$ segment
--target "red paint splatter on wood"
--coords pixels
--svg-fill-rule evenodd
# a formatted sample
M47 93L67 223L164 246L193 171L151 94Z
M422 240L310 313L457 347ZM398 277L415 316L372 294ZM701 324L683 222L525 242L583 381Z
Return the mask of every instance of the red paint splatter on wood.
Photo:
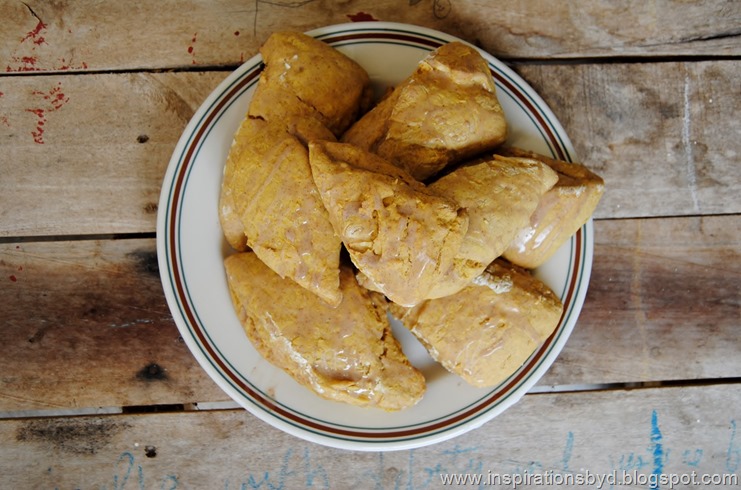
M361 12L354 14L347 14L346 16L353 22L377 21L379 19L374 18L371 13Z
M44 127L47 122L47 114L58 110L68 102L69 98L61 91L61 81L57 85L47 92L35 90L31 94L42 98L45 103L45 107L29 108L25 111L36 115L36 128L31 132L34 142L38 144L44 144L43 136L45 131Z
M40 21L39 21L35 28L27 33L21 40L21 44L22 43L30 39L35 44L39 45L46 42L45 41L44 37L40 35L42 31L46 29L47 25Z
M86 62L82 62L80 65L76 66L67 63L65 58L61 58L60 63L62 64L55 69L62 71L75 70L86 69L89 67L88 66Z
M235 36L239 36L240 35L240 31L235 31L234 34Z
M195 32L191 40L191 44L188 46L187 51L191 56L191 62L192 64L196 64L195 53L195 46L194 46L197 41L197 34L199 33Z
M36 126L35 130L31 131L32 136L35 143L40 144L44 144L43 136L44 132L44 128L43 127L46 122L45 111L42 109L26 109L26 111L35 114L37 117Z
M37 91L33 91L31 94L41 96L45 100L50 102L53 108L54 109L58 109L69 100L61 90L61 82L60 82L48 92Z
M20 72L41 71L41 68L36 67L37 58L28 56L22 57L16 57L14 56L10 59L15 63L20 63L21 65L14 68L9 65L6 66L6 72Z
M81 64L73 65L62 58L52 63L44 63L44 67L39 66L39 52L44 50L39 48L43 45L50 45L47 41L47 25L39 21L35 28L20 38L20 42L10 59L12 63L5 66L5 72L30 72L48 70L57 70L88 69L87 63L83 62ZM67 32L72 33L68 28Z
M11 60L15 63L20 65L15 68L13 68L9 65L6 66L6 72L19 72L38 71L41 69L36 66L38 59L36 56L12 56Z
M18 271L23 271L23 266L19 266L18 269Z
M17 281L17 277L14 275L10 275L9 277L10 281L15 282Z

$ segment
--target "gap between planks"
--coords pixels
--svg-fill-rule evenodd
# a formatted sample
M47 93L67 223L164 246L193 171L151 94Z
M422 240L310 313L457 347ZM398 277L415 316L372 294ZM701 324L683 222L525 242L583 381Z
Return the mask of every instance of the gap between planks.
M98 234L44 235L12 236L0 236L0 244L24 243L82 241L145 239L156 239L156 231L149 232L112 233ZM741 216L739 213L711 213L709 214L693 214L641 216L606 217L594 218L595 223L596 221L608 222L634 220L652 220L675 219L710 218L716 218Z
M165 413L230 410L239 410L243 408L235 400L226 401L134 406L112 407L94 407L32 410L25 410L0 412L0 420L42 418L134 414ZM558 394L581 393L612 391L629 391L662 388L675 388L741 384L741 377L694 379L678 380L579 384L545 385L536 385L525 395L534 396L545 394Z
M682 63L690 63L712 61L732 61L741 60L741 56L727 55L670 55L658 56L614 55L607 57L559 58L525 58L515 57L509 58L497 57L498 60L511 67L515 65L527 65L531 66L540 65L564 65L568 66L577 65L639 64ZM4 73L0 72L0 77L36 77L68 75L72 76L87 75L102 75L136 73L179 73L190 72L194 73L207 72L232 72L245 63L220 64L207 65L188 65L153 68L129 68L96 70L92 69L74 70L24 71Z
M41 235L19 236L0 237L0 244L19 243L50 242L61 241L65 242L70 241L91 241L114 240L143 239L156 239L156 232L150 232L115 233L105 234L82 234L60 235Z

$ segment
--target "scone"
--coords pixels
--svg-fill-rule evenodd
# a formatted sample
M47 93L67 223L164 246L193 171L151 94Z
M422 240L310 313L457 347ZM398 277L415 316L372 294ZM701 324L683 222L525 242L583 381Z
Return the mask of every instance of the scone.
M604 192L604 180L581 164L567 162L547 157L533 152L515 148L503 148L497 152L509 156L536 159L548 165L558 173L558 181L554 187L542 197L536 209L525 226L520 229L504 253L504 257L513 263L530 269L538 267L547 261L558 249L566 241L592 216Z
M423 300L451 265L467 230L468 218L456 202L429 192L426 187L401 170L377 156L349 144L326 142L313 142L309 144L310 161L313 177L333 227L342 240L354 264L375 285L374 289L383 293L391 300L401 305L412 306Z
M403 308L396 305L390 305L391 312L426 346L431 356L451 372L460 376L470 384L479 387L496 386L513 374L552 333L560 320L563 308L561 301L548 287L525 270L498 259L468 286L456 294L447 297L426 301L413 308Z
M297 381L324 398L356 405L394 411L414 406L422 397L425 390L424 376L407 361L397 340L393 337L383 305L377 304L378 298L371 298L368 292L358 286L350 269L343 266L341 273L342 302L336 307L331 307L303 288L290 281L279 277L251 252L233 254L224 261L231 295L236 311L248 337L259 353L268 361L284 370Z
M244 118L235 134L224 166L219 199L219 217L221 229L228 244L237 251L245 251L247 247L247 239L235 196L239 191L234 185L234 176L239 166L239 162L245 148L250 143L251 134L254 130L254 125L249 118Z
M313 181L308 159L308 149L301 140L333 136L324 128L299 121L291 125L291 132L287 128L287 122L273 123L260 119L246 118L236 137L244 139L237 157L229 159L225 168L220 211L223 223L238 217L246 243L268 266L281 276L290 278L331 304L337 305L341 298L339 286L339 264L341 241L335 233ZM232 230L230 234L237 236L239 227L235 224L223 230Z
M464 160L500 144L506 139L507 127L504 114L497 98L495 84L486 60L473 48L459 42L452 42L439 47L419 63L415 72L358 121L342 136L341 141L350 143L377 154L404 169L418 180L424 180L438 172L451 163Z
M512 241L518 231L527 225L541 198L558 180L557 174L547 165L537 160L526 158L504 157L495 155L456 169L430 185L429 189L456 202L468 211L469 225L461 247L445 277L433 287L427 298L436 298L455 293L467 285L487 267L493 260L501 255Z
M372 103L372 90L367 72L356 62L327 44L308 35L296 32L276 32L271 35L260 49L265 65L250 105L249 115L271 121L300 118L312 118L318 120L336 136L342 134Z

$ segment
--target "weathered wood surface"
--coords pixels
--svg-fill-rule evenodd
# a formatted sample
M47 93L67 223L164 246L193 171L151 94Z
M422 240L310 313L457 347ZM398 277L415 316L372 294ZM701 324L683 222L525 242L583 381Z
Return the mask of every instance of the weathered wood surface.
M741 445L738 422L741 401L741 294L741 131L738 81L741 77L741 3L733 0L640 2L432 0L263 1L193 0L156 2L0 0L0 335L0 488L440 488L442 472L515 475L546 472L606 474L636 471L643 475L740 475ZM105 240L106 234L153 233L162 178L175 144L192 114L214 87L277 29L303 30L354 20L372 19L413 23L458 35L508 62L540 93L570 135L580 159L605 178L608 192L596 212L594 269L584 309L568 344L535 390L563 392L531 394L498 418L465 436L424 449L379 454L341 451L303 442L274 429L242 410L176 410L232 404L201 369L179 336L162 294L153 239ZM92 416L97 412L162 410L174 412ZM657 388L616 389L633 384Z
M578 323L564 350L540 384L594 383L739 377L741 373L741 340L738 335L741 321L741 215L728 216L596 221L595 226L596 241L593 270L587 297Z
M158 274L154 240L136 240L11 243L0 245L0 300L5 314L0 329L5 346L0 361L0 412L89 407L111 407L224 401L228 399L200 368L180 338L164 299ZM596 249L592 277L584 309L569 342L540 385L602 384L741 377L741 341L737 335L741 322L741 260L740 215L639 220L609 220L595 222Z
M205 400L213 401L228 399L198 365L179 335L163 296L153 240L104 240L0 245L0 268L2 275L0 298L3 314L0 330L4 345L0 363L0 412L160 404L179 404Z
M488 1L432 0L279 1L252 0L239 2L198 0L179 1L170 0L133 6L112 0L47 2L43 0L4 1L0 5L0 18L4 19L0 33L0 69L7 73L25 73L37 71L122 70L234 65L250 57L271 32L278 29L306 30L353 20L379 20L409 23L441 30L478 44L493 54L503 58L558 59L638 56L732 56L741 54L741 5L734 0L633 2L551 2L547 0L499 1L494 8Z
M154 231L160 190L164 173L175 145L189 119L208 93L224 78L225 73L133 73L110 75L0 78L0 141L3 149L0 162L0 236L62 235Z
M0 236L19 236L151 232L155 229L157 205L162 178L178 138L190 118L205 97L227 74L223 72L94 74L80 76L0 77L0 176ZM595 215L599 218L741 213L741 166L737 165L741 149L741 102L736 81L741 78L741 64L727 60L698 63L517 66L518 71L536 88L562 121L576 148L579 158L605 178L608 190Z
M575 147L578 157L606 179L607 193L597 212L596 217L642 217L730 213L741 213L741 121L737 116L741 100L738 81L741 77L741 64L737 61L643 64L593 64L546 66L519 66L517 70L545 100L563 124Z
M623 485L625 476L690 478L693 471L697 478L740 478L741 466L741 387L735 385L698 388L676 388L588 393L528 395L512 408L478 429L457 438L423 449L381 453L342 451L305 442L270 427L242 410L0 421L0 440L6 441L0 461L0 487L20 489L51 488L320 488L432 489L442 487L441 475L456 473L519 477L550 474L552 478L570 475L617 478L608 484L572 485L566 488L651 488L648 483ZM558 488L554 485L522 485L470 485L476 488ZM674 488L711 488L703 485L674 483Z

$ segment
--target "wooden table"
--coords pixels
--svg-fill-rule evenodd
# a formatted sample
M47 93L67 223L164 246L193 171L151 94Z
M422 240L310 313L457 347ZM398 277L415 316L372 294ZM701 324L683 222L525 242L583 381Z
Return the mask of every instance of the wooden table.
M695 473L696 482L674 488L700 488L701 479L741 474L741 230L741 3L735 0L602 2L415 0L292 1L162 0L158 2L0 0L0 333L0 488L439 488L446 473L517 475L644 475L635 487L649 487L649 475L683 478ZM180 338L163 296L156 259L155 226L160 185L173 148L191 115L210 91L277 29L304 30L354 20L390 20L436 28L474 43L508 63L543 96L571 137L581 160L605 178L607 191L595 215L596 246L590 288L581 317L564 351L544 378L521 402L478 430L429 448L381 453L351 452L313 445L272 428L235 405L200 368Z

